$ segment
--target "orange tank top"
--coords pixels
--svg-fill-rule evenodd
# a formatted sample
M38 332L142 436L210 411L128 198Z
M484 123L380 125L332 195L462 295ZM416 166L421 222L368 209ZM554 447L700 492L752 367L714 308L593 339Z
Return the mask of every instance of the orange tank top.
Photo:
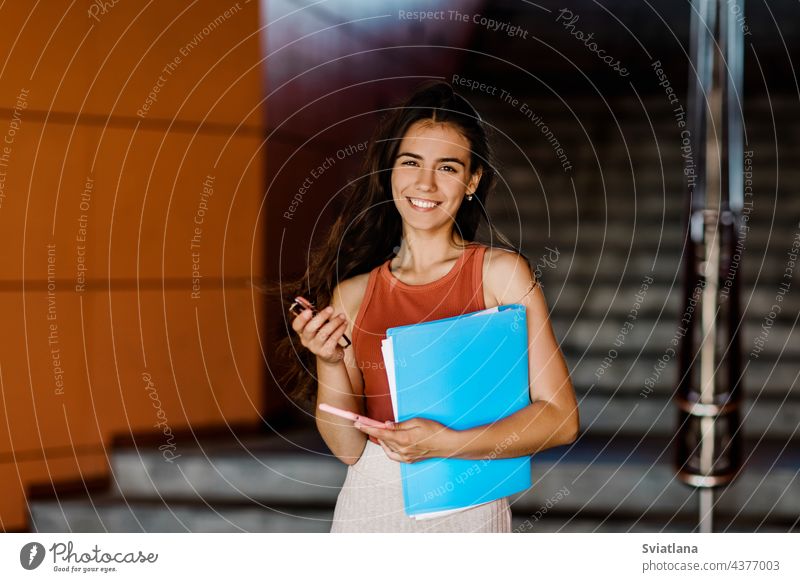
M355 320L352 340L355 358L363 376L367 416L380 421L395 420L392 407L387 376L381 350L381 341L386 338L386 330L392 327L445 318L485 309L482 274L484 256L487 246L473 242L468 245L449 272L438 280L422 285L410 285L402 282L393 275L390 269L391 259L370 271L366 291Z

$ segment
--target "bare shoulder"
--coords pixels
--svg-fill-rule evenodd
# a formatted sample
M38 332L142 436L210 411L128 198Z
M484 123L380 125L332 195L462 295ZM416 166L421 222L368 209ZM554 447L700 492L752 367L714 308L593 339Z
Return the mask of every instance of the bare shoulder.
M344 311L352 322L353 321L360 307L366 292L369 279L369 273L363 273L341 281L339 283L334 290L333 297L333 301L336 311Z
M369 273L364 273L341 281L334 289L331 302L334 309L334 314L344 313L347 320L345 333L352 338L356 318L365 294L369 278ZM355 394L363 395L364 387L363 373L356 362L354 348L346 349L344 360L348 370L348 375Z
M533 276L529 263L517 252L501 248L487 247L484 257L483 274L484 297L487 308L503 304L515 303L518 298L522 297L530 287Z

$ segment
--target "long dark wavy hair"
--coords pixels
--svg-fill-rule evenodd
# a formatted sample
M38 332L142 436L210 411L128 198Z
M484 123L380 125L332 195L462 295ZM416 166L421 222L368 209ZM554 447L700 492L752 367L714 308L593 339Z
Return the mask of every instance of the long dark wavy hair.
M370 141L359 177L351 185L341 210L323 244L311 252L305 273L300 279L284 283L278 291L287 310L291 299L298 295L311 299L319 309L329 305L335 285L347 279L370 271L395 255L402 239L402 218L393 201L391 182L392 170L400 143L410 127L419 120L450 124L468 140L471 149L470 172L483 171L473 199L462 203L455 217L453 231L469 242L474 241L479 227L484 221L489 231L491 246L513 250L530 263L528 258L491 224L485 205L496 184L496 166L486 127L475 109L445 81L428 81L419 86L405 101L389 109L378 125ZM303 347L294 331L287 327L288 333L279 342L275 352L288 367L280 380L290 398L313 415L316 403L316 359L313 353Z

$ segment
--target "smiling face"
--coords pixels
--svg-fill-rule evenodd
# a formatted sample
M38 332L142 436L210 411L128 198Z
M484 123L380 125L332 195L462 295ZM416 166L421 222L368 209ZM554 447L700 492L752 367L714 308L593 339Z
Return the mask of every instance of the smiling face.
M470 171L470 143L456 128L449 124L433 123L429 120L420 120L410 126L397 151L391 178L393 198L405 224L421 229L436 229L453 221L466 193L474 192L480 179L480 168L474 175Z

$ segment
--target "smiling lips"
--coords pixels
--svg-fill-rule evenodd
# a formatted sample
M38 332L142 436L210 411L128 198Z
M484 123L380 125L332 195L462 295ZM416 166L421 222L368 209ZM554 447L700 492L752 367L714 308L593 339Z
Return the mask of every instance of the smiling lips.
M424 199L407 197L411 206L417 210L422 211L429 211L441 204L441 201L435 201Z

